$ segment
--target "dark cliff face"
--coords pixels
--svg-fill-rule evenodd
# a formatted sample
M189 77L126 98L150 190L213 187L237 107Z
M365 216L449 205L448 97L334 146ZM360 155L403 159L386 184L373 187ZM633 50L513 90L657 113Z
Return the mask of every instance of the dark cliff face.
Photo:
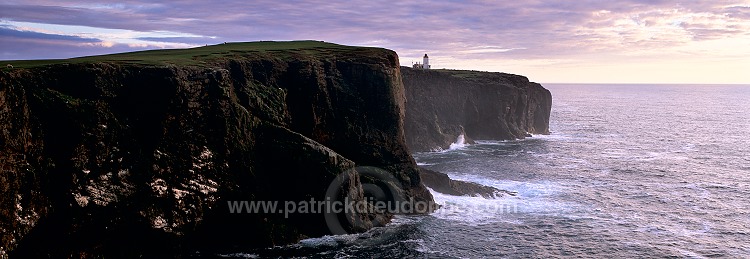
M431 202L432 197L421 184L416 166L405 145L403 126L405 96L396 53L388 50L363 48L329 51L325 47L287 54L261 53L217 59L199 66L130 64L126 62L82 62L0 71L0 159L2 170L0 177L0 252L18 255L86 256L103 254L140 255L151 253L178 254L197 250L257 247L290 243L302 237L330 234L321 214L236 214L229 213L228 201L289 201L322 200L327 188L337 175L344 173L343 186L352 200L363 200L362 184L354 166L376 166L391 172L403 188L403 196ZM354 214L363 224L349 226L347 231L361 231L389 220L386 214Z
M548 126L552 99L550 92L537 83L529 82L526 77L511 74L454 70L426 70L401 67L407 98L405 128L407 144L412 152L449 148L450 144L455 142L459 134L465 134L466 140L479 139L507 140L527 137L527 133L536 134L549 134Z

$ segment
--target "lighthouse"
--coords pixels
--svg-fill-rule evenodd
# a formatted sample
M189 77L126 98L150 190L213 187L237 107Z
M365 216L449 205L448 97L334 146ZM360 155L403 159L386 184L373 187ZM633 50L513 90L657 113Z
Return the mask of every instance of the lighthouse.
M429 60L428 56L426 53L423 58L423 62L422 67L424 69L430 69Z

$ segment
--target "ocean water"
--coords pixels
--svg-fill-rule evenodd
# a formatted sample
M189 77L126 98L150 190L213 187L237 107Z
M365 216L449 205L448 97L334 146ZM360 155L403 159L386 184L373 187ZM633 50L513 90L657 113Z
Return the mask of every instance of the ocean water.
M450 196L433 192L436 201L444 207L430 216L399 216L389 225L366 233L308 239L294 245L222 255L228 257L312 257L347 258L418 257L422 258L541 257L675 257L694 258L715 257L750 258L750 86L728 85L570 85L544 85L554 94L550 128L553 134L514 141L484 141L471 145L455 145L450 151L415 153L416 160L425 167L447 173L454 179L476 182L515 192L517 195L494 199Z

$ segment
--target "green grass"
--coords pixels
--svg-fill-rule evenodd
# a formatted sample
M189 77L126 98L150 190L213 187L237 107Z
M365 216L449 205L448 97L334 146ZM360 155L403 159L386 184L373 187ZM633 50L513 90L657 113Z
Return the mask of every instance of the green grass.
M431 69L431 71L447 74L451 76L460 78L465 79L470 79L486 77L488 73L493 73L491 72L482 71L470 70L464 70L444 69Z
M489 72L485 72L466 70L443 70L445 71L440 71L442 72L451 74L452 76L467 79L480 77L485 76Z
M232 57L243 56L261 56L272 55L278 58L284 58L299 55L313 55L328 54L344 50L371 51L377 48L347 46L319 41L289 41L285 42L262 41L258 42L229 43L185 49L174 49L152 50L84 57L65 59L0 61L5 71L5 65L10 64L17 68L27 68L57 64L96 63L101 62L131 64L158 65L194 65L198 66L209 65L213 62Z

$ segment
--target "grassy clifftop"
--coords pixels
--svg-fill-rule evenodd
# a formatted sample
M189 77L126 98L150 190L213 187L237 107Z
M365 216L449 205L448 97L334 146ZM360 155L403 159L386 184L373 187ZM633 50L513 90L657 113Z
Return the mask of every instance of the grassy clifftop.
M17 68L28 68L56 64L96 63L100 62L130 64L157 65L175 65L182 66L186 65L199 66L211 65L224 60L240 57L246 58L259 57L292 58L302 55L314 56L333 55L354 51L360 53L365 53L385 50L378 48L347 46L319 41L288 41L284 42L272 41L261 41L259 42L250 42L228 43L185 49L174 49L152 50L84 57L65 59L0 61L6 64L10 64ZM3 70L9 69L3 65Z
M432 69L422 72L433 73L437 75L448 76L460 80L464 80L468 82L473 82L483 84L504 84L512 86L523 86L529 82L528 78L524 76L499 72L492 72L472 70L437 69Z

